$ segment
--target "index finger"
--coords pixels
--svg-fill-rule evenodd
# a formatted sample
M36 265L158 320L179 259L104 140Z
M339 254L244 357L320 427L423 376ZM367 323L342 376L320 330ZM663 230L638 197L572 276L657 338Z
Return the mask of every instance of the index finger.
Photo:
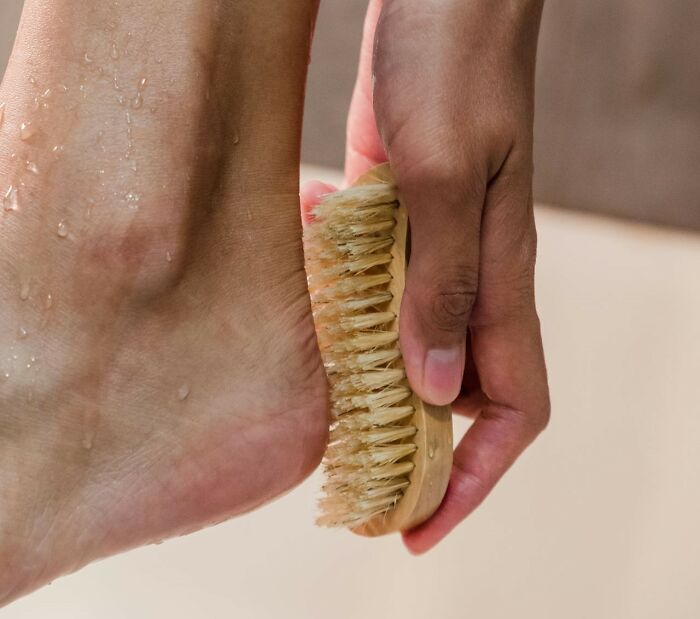
M369 5L365 22L357 78L353 94L348 118L345 166L346 184L350 184L371 168L386 161L387 157L377 127L373 105L373 89L372 70L374 42L377 22L382 8L382 0L372 0Z

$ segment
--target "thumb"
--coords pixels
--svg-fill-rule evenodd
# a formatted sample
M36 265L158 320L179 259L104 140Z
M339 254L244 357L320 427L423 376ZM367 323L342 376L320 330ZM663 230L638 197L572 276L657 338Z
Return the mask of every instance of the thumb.
M464 371L467 330L478 287L480 223L485 184L473 175L470 179L463 170L471 169L466 165L453 173L432 169L428 166L413 167L406 171L399 165L393 169L411 220L411 252L400 318L401 347L409 380L413 388L422 399L436 405L448 405L459 395Z

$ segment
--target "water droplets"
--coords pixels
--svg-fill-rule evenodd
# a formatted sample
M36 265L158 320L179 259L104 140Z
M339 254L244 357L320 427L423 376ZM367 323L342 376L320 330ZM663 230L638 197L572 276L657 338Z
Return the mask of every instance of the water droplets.
M18 188L13 185L11 185L6 191L2 199L3 210L6 212L16 211L19 209L19 205Z
M20 139L23 141L27 141L31 139L35 135L36 131L34 126L31 121L26 121L21 123L20 128Z
M68 223L64 220L62 220L58 223L56 232L58 237L64 239L68 237L69 231Z
M36 163L28 160L25 163L26 170L35 175L39 175L40 171Z
M120 53L118 48L116 42L112 42L110 50L110 57L114 60L118 60L120 56Z
M144 103L143 92L146 87L147 83L147 77L142 77L139 81L137 88L137 92L130 102L132 109L141 109Z
M172 263L173 259L173 256L171 252L167 250L166 255L166 262L171 263Z
M94 61L94 58L88 53L90 52L85 52L83 56L83 61L85 65L92 65Z
M184 401L189 397L190 393L190 387L186 384L184 384L178 389L177 396L180 401Z
M18 330L18 335L19 339L25 339L29 336L29 332L28 328L24 326L20 326ZM31 369L31 364L28 364L27 367Z
M29 278L22 278L20 283L20 287L19 296L22 301L26 301L29 299L31 288L31 282Z

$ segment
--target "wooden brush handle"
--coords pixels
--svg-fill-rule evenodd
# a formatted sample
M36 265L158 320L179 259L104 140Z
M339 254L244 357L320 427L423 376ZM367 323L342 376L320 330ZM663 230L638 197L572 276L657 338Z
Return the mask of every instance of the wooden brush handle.
M415 412L409 423L417 427L417 433L410 440L417 445L417 450L412 457L414 468L409 477L410 483L396 507L353 530L360 535L375 536L411 529L428 519L438 508L444 496L451 473L453 448L452 427L452 414L449 406L434 406L424 402L414 395L411 402ZM397 210L390 272L393 278L389 288L394 296L389 308L396 316L395 327L398 331L400 307L405 285L405 276L407 263L406 252L408 237L408 218L406 210L399 199L400 205ZM394 185L394 179L388 164L383 164L370 170L357 181L355 185L383 183Z

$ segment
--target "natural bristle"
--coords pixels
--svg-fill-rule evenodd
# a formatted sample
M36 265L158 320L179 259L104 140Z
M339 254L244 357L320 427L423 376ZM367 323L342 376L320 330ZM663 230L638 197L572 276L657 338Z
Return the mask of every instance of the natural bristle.
M398 345L397 315L390 308L393 297L389 289L392 280L390 269L398 203L395 187L386 182L359 186L325 196L312 213L313 221L305 231L305 248L308 278L319 342L330 384L333 420L330 443L324 461L326 477L319 525L357 527L397 505L409 483L409 476L414 467L411 457L415 452L412 398Z

